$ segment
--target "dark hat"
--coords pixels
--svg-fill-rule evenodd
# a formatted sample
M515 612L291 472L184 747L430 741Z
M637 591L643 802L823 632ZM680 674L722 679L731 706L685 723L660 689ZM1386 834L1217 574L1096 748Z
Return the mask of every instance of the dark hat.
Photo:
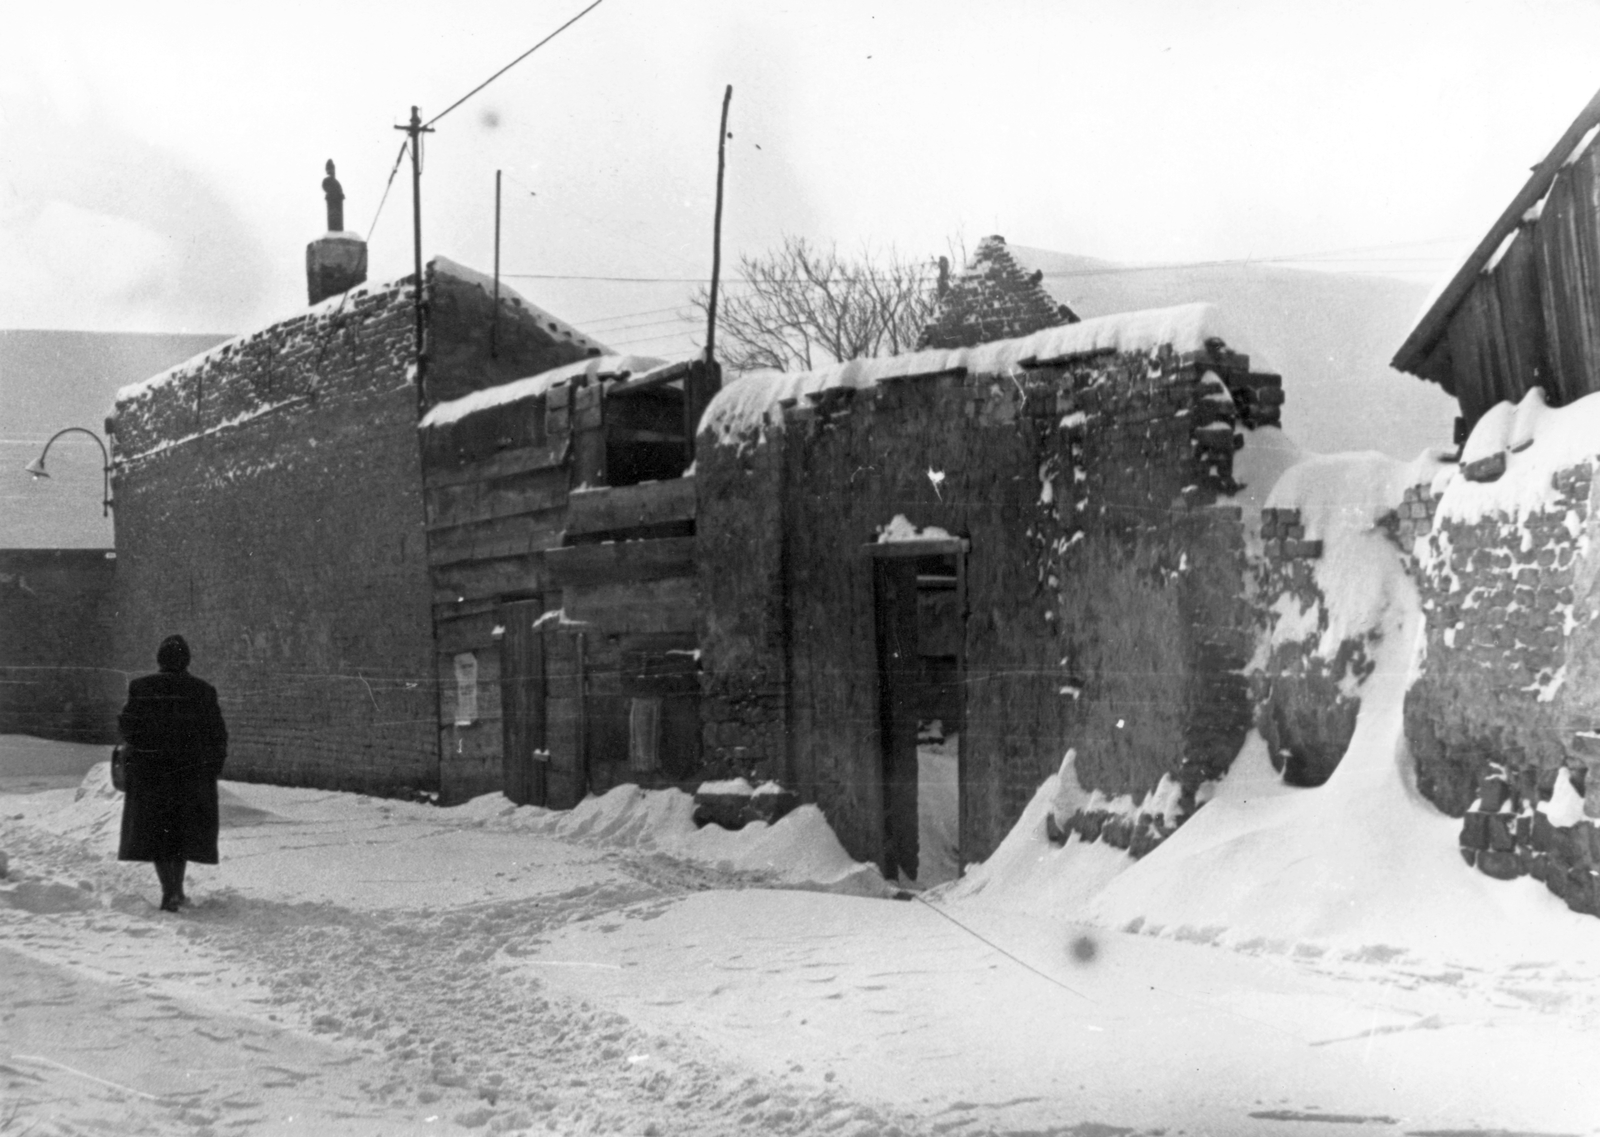
M181 635L171 635L163 640L157 652L157 663L161 671L180 672L187 670L191 657L190 649Z

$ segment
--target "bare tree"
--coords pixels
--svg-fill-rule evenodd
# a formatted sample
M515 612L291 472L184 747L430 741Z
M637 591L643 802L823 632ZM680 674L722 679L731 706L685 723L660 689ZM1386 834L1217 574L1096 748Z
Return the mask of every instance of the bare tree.
M879 256L866 249L851 260L840 256L835 245L820 250L799 237L785 237L781 246L758 256L741 256L736 279L718 299L717 341L722 364L734 373L756 369L804 370L846 360L911 350L932 314L936 298L932 267L906 259L893 250ZM710 299L704 288L692 301L704 315Z

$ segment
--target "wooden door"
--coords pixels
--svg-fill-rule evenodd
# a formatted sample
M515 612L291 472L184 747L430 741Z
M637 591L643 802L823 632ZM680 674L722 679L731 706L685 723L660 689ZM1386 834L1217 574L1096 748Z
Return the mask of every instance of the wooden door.
M545 769L548 764L544 638L538 622L545 608L542 599L530 599L502 604L496 618L504 631L500 643L501 660L500 673L502 710L504 794L515 804L546 805L546 784Z
M882 773L884 813L884 874L892 882L899 873L914 881L918 873L918 705L921 668L917 643L917 563L907 556L874 560L874 588L878 650L880 735L882 742Z
M586 675L586 636L556 627L546 633L547 734L548 760L545 770L546 804L551 809L571 809L587 795L589 788L588 753L588 708Z

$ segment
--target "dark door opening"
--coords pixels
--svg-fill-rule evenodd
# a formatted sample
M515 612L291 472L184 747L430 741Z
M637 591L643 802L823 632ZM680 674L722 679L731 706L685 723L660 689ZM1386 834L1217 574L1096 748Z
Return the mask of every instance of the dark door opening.
M541 598L504 603L498 611L498 621L504 632L500 641L503 766L504 793L514 804L546 805L546 699L544 637L538 622L545 609Z
M955 878L960 872L959 804L962 769L960 739L964 715L963 649L964 633L964 541L945 539L888 543L869 547L874 566L884 842L882 867L887 878L926 887Z

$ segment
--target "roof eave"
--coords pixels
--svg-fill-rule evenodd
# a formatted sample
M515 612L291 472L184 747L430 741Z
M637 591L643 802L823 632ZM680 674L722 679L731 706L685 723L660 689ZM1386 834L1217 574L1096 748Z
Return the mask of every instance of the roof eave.
M1521 224L1523 216L1549 189L1569 154L1590 128L1600 123L1600 91L1597 91L1543 161L1534 168L1533 175L1451 279L1436 301L1423 315L1391 361L1391 366L1397 370L1417 375L1445 330L1451 316L1469 291L1475 279L1506 236Z

